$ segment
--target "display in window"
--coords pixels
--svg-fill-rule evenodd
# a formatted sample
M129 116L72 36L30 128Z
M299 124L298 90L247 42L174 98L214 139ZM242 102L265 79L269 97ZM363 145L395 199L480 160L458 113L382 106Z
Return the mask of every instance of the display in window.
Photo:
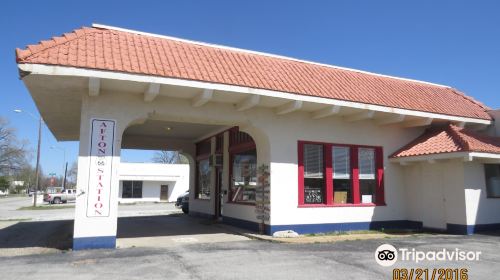
M231 201L236 202L255 202L256 191L257 183L257 172L256 163L257 165L256 150L254 149L252 150L233 154L232 173L231 196Z
M210 199L210 184L211 170L209 162L209 158L201 160L198 163L198 198L201 199Z

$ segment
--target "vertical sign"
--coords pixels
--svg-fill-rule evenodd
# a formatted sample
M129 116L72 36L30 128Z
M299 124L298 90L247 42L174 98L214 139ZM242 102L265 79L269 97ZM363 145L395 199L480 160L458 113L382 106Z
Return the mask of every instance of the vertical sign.
M87 197L87 217L108 217L110 210L110 199L112 179L112 166L114 145L115 125L115 121L111 120L93 119L91 121L90 154L89 175Z

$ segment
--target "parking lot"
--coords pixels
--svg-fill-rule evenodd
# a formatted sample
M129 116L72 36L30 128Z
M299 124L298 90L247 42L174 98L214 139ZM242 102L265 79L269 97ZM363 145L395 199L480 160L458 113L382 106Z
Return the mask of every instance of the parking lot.
M72 221L67 219L48 219L44 216L65 217L74 209L42 210L11 210L23 203L13 198L0 200L1 217L7 217L6 213L29 212L33 220L7 221L2 218L0 232L0 267L3 279L50 279L67 278L70 274L72 279L300 279L392 279L392 268L466 268L470 279L492 278L500 273L500 234L496 232L481 235L463 236L425 234L384 239L355 240L330 243L288 244L249 239L234 232L228 228L207 220L193 218L182 214L169 204L153 204L120 206L120 217L118 223L118 250L71 251ZM374 257L375 249L383 243L389 243L397 247L424 251L435 250L460 250L481 251L480 261L423 261L419 263L399 260L393 267L382 267L376 263ZM43 212L44 218L36 217L38 212ZM136 210L137 216L122 216L122 214L131 215Z

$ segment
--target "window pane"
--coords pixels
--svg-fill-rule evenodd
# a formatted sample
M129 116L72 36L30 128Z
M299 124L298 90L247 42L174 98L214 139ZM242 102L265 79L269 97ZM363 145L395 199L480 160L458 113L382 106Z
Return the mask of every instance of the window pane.
M375 179L375 150L372 148L359 148L358 152L359 172L359 178L360 180L369 179Z
M304 144L304 178L323 178L323 145L308 144Z
M375 203L376 180L359 180L360 196L360 202L363 203Z
M351 170L350 165L350 154L349 147L335 147L335 145L332 149L333 169L333 178L336 179L350 179Z
M255 191L257 184L257 160L256 149L234 154L233 153L232 172L231 197L231 201L242 202L255 202Z
M334 199L334 203L338 204L351 203L353 202L352 197L352 187L351 180L349 179L333 179Z
M133 181L133 188L132 195L133 193L133 198L142 198L142 181Z
M487 195L489 197L500 197L500 165L496 164L486 164L484 165L486 181Z
M203 199L210 199L210 185L211 169L209 163L209 159L203 159L205 160L200 160L198 163L198 198Z
M304 204L320 204L324 203L324 187L325 183L324 179L323 154L323 146L315 144L305 144L303 149L304 153L303 157L304 159Z
M123 181L122 184L122 198L132 198L132 181Z

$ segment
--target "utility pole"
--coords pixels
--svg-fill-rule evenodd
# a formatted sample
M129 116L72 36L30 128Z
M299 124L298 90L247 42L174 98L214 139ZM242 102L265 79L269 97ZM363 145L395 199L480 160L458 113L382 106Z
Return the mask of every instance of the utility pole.
M66 184L67 172L68 162L65 162L65 168L63 182L63 190L66 189Z

